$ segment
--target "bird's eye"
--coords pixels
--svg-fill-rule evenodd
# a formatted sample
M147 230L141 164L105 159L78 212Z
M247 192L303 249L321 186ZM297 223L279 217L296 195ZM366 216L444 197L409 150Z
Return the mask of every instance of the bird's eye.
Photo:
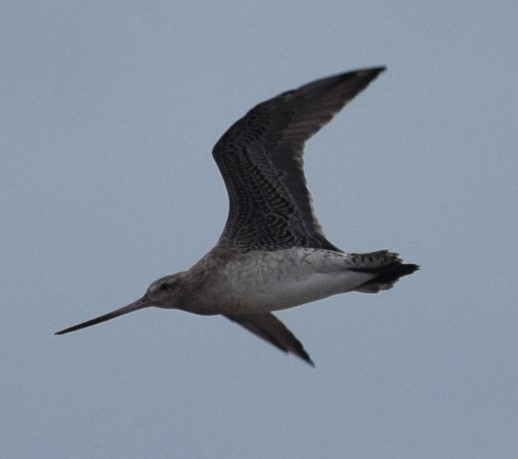
M160 286L160 290L163 291L168 290L169 286L167 283L162 283Z

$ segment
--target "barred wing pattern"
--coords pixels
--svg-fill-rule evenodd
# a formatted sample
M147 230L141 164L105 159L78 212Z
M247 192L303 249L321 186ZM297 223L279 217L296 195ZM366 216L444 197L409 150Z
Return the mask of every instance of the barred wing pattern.
M229 213L219 244L244 252L259 250L273 251L293 247L310 247L341 251L326 239L313 209L303 170L303 151L305 142L383 71L384 67L376 67L337 75L312 82L297 89L283 93L256 106L227 130L213 149L213 156L224 179L229 197Z

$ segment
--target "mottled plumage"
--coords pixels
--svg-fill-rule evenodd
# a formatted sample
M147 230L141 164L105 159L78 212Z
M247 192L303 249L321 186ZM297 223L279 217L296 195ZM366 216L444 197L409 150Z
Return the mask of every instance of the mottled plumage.
M229 211L226 224L217 245L189 270L162 278L152 283L142 298L123 308L56 333L63 334L109 320L132 311L152 306L186 311L204 315L223 315L284 351L293 353L309 363L314 364L300 342L271 312L296 306L347 291L373 293L391 288L398 279L417 270L417 265L403 263L397 254L385 250L363 254L347 254L327 240L314 212L303 170L303 152L305 142L385 69L378 67L345 73L315 81L294 90L285 92L256 106L230 127L213 148L213 155L223 177L229 197Z

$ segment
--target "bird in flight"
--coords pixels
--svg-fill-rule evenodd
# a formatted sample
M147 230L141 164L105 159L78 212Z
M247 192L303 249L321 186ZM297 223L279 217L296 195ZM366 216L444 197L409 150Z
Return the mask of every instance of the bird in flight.
M372 293L390 289L400 277L411 274L418 269L417 265L404 263L396 253L385 250L359 254L345 252L327 240L313 209L303 170L304 143L382 72L385 67L372 67L340 74L311 82L297 89L288 91L257 105L230 127L213 148L213 156L223 177L229 197L229 211L225 226L217 244L190 269L160 278L151 284L142 298L122 308L55 333L61 335L97 324L148 307L176 309L202 315L222 315L287 353L292 353L313 366L312 360L300 341L272 312L300 305L349 291Z

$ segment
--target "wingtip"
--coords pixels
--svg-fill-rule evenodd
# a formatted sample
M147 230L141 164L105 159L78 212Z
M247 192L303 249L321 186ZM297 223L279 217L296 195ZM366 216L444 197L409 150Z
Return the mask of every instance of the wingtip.
M300 359L312 367L315 368L316 366L314 362L304 348L299 349L287 348L285 349L280 349L284 352L289 355L290 354Z
M348 100L350 100L365 88L382 73L388 69L384 66L374 66L372 67L366 67L346 72L336 75L336 78L333 83L340 85L344 83L351 82L355 83L354 89L356 90L350 96ZM328 81L332 81L332 77L330 77Z
M365 74L369 76L373 79L377 77L380 74L386 71L388 67L384 66L377 66L373 67L370 67L357 70L357 74L359 75L361 74Z
M316 366L314 362L310 359L306 360L306 361L312 368L316 368Z
M290 352L300 358L312 367L315 368L315 364L307 352L303 349L298 351L299 352L293 352L295 351L290 349L288 352Z

